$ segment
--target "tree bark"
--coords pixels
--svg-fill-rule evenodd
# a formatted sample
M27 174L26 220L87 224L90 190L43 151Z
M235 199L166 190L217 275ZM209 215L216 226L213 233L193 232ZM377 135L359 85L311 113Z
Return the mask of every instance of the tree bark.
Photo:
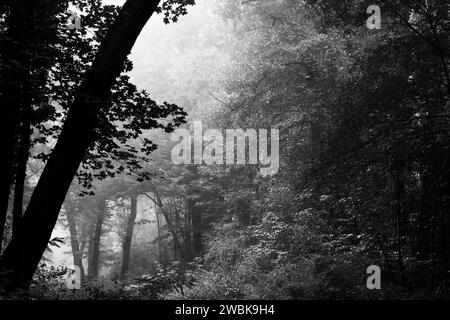
M24 191L26 176L27 165L29 156L29 151L31 143L30 111L31 107L27 92L25 93L23 98L24 102L22 108L22 117L20 134L18 155L17 158L18 160L15 177L13 212L13 219L12 238L14 239L18 237L23 213L24 197Z
M88 267L88 271L89 279L92 280L98 278L99 273L100 253L101 243L101 239L103 223L107 213L106 210L106 199L102 199L99 205L99 213L95 225L93 236L91 240L92 252L91 250L92 255Z
M155 205L155 213L157 225L158 247L158 259L159 263L162 263L161 246L161 237L160 222L159 215L157 211L156 204Z
M199 206L194 202L192 202L190 206L192 211L191 210L192 227L193 237L192 235L193 245L193 251L194 255L198 255L201 253L202 249L202 221L201 212Z
M241 198L237 201L236 205L237 213L237 222L239 226L248 226L250 222L250 206L247 199Z
M95 140L95 130L102 107L109 97L111 88L115 80L121 73L125 59L130 52L140 32L148 20L158 7L159 0L128 0L124 5L115 22L110 28L101 44L97 55L90 70L87 74L74 100L57 143L47 163L31 198L23 218L21 231L17 238L8 245L0 261L0 270L9 276L3 278L2 286L8 291L21 287L27 288L49 241L67 192L79 166L85 156L88 149Z
M421 175L422 189L421 191L420 206L417 225L417 258L421 260L426 260L430 258L432 253L432 248L430 244L432 243L432 224L434 224L432 217L433 204L431 198L430 178L427 172L426 172Z
M76 226L75 213L70 206L65 206L65 211L68 222L70 234L71 242L71 246L73 257L74 266L78 266L80 269L81 282L83 283L85 275L82 258L82 251L80 248Z
M177 258L177 252L179 252L183 260L184 259L186 258L185 253L182 247L177 234L175 226L174 226L170 217L166 211L164 210L162 201L159 195L155 190L154 192L156 199L154 199L147 194L144 195L148 197L148 198L152 200L160 209L163 216L166 221L168 229L172 236L174 244L174 255L175 261Z
M129 270L129 266L131 253L131 249L134 226L137 214L137 196L132 194L131 199L131 208L127 223L126 230L125 238L123 244L123 254L122 263L121 276L124 277Z
M191 214L188 200L185 200L185 206L184 229L185 235L184 244L186 257L187 261L191 261L192 259L192 251L191 246L192 248L191 239Z
M179 252L181 257L181 259L185 259L185 255L184 251L177 234L176 229L172 222L170 217L166 211L160 206L161 211L166 222L170 233L171 233L173 239L174 245L174 259L177 260L177 252Z
M32 14L35 9L37 1L24 0L18 0L9 2L10 15L7 19L8 29L5 33L6 37L2 39L2 45L0 51L0 55L2 59L2 72L0 80L1 91L0 98L0 136L2 140L2 155L0 158L0 252L3 238L11 188L13 180L13 171L15 155L15 148L20 120L20 109L24 95L23 81L28 79L27 75L29 72L28 66L29 54L27 53L28 43L27 37L33 23Z

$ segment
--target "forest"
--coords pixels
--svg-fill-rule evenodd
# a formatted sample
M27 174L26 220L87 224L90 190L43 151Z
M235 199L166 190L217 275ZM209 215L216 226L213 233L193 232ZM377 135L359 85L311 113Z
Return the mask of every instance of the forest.
M0 0L0 195L0 300L337 300L450 299L450 2L441 0ZM371 269L380 275L370 287Z

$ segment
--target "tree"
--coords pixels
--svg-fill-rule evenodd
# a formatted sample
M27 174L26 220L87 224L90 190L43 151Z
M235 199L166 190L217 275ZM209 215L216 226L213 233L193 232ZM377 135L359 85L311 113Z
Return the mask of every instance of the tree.
M75 97L61 133L30 200L29 204L23 218L19 236L9 244L0 261L0 269L9 272L9 280L3 285L8 289L27 286L36 268L49 239L67 191L76 172L87 151L95 140L99 138L96 129L101 120L99 118L104 102L108 101L113 83L123 69L124 62L142 28L153 13L158 10L158 1L138 1L126 1L113 25L111 26L101 44L95 59ZM31 243L27 242L28 238L34 239ZM83 130L78 129L83 124Z
M70 234L71 248L73 257L73 261L74 265L78 267L80 271L81 282L84 283L85 274L83 262L83 253L80 245L76 222L74 209L71 204L66 202L64 206L64 210L68 222Z
M123 240L123 249L122 247L123 254L122 261L121 276L123 277L127 274L129 267L131 251L131 247L133 235L134 226L137 214L138 197L136 195L132 195L130 198L131 203L131 207L129 216L127 220L126 231L125 236Z

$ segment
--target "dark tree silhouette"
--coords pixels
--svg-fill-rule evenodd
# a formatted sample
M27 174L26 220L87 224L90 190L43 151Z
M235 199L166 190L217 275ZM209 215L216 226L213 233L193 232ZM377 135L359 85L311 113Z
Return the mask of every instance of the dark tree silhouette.
M101 109L110 96L110 91L115 80L121 73L124 63L140 32L148 20L158 8L159 1L137 0L129 0L124 5L114 23L110 28L100 46L96 57L91 68L88 72L76 95L57 143L48 161L30 200L22 221L22 227L19 234L11 242L6 249L0 261L0 269L3 274L2 285L8 290L28 286L36 268L49 240L63 202L71 182L77 171L89 148L96 139L96 129L99 123L99 116Z

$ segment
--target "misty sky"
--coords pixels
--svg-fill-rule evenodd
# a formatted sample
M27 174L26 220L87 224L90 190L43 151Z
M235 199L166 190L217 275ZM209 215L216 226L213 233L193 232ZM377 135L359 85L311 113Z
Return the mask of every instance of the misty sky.
M153 15L139 36L130 56L131 61L134 63L134 69L131 73L133 82L142 89L145 89L152 93L152 89L149 83L148 77L153 78L158 78L158 74L152 74L152 70L148 68L148 61L157 61L165 58L166 54L161 48L166 48L165 37L168 33L177 35L178 31L183 29L185 24L197 24L199 29L207 25L210 21L211 15L203 14L205 10L205 0L197 0L196 5L188 7L188 14L181 17L177 23L167 25L163 23L163 18L162 14L157 14ZM103 0L104 4L122 5L126 0ZM155 96L154 99L159 100L171 100L171 96L161 97ZM141 75L146 75L146 79ZM159 80L164 81L164 79Z

